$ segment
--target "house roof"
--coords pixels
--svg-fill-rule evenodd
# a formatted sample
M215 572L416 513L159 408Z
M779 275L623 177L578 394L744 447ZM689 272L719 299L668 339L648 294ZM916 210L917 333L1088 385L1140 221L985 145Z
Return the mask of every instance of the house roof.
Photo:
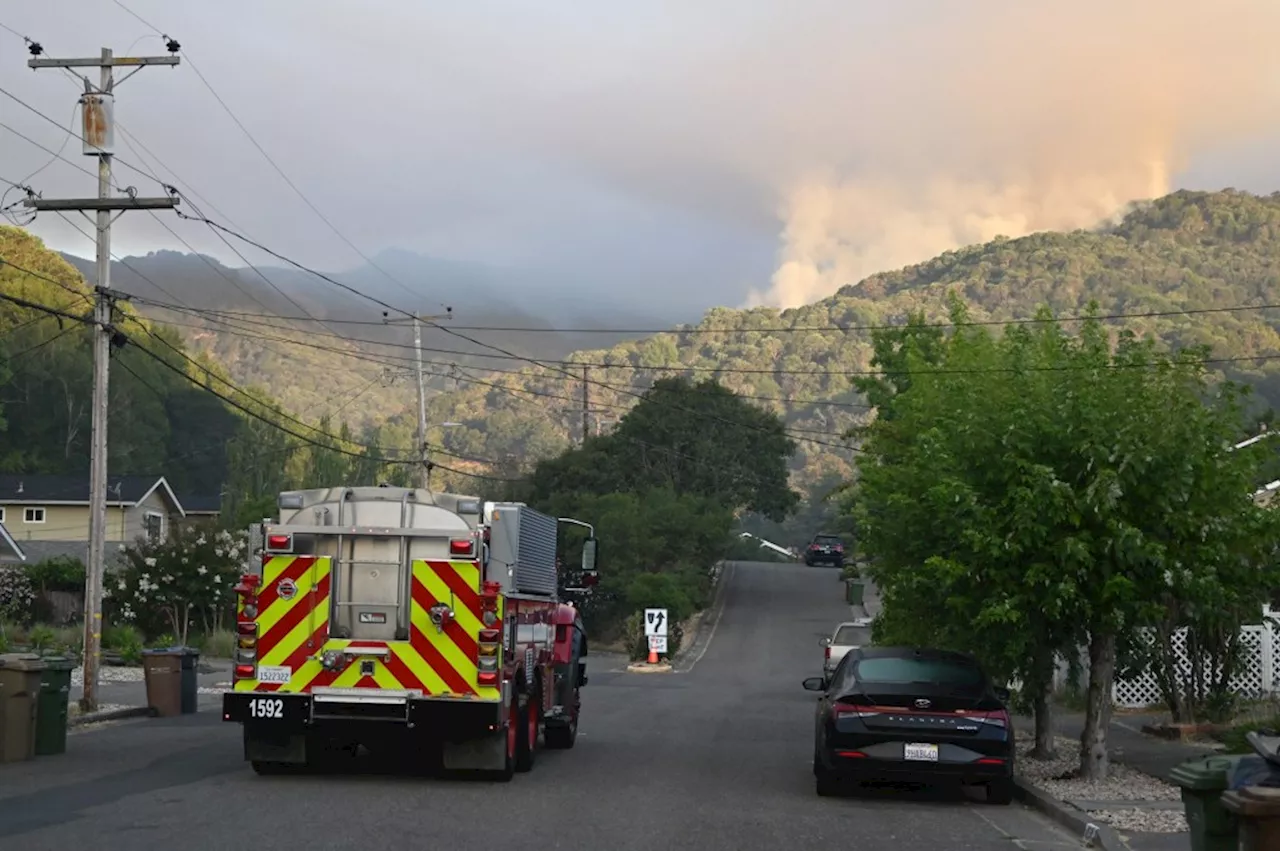
M0 474L0 504L62 505L87 505L89 501L89 477L77 475L46 475ZM132 506L144 501L157 489L162 489L181 514L185 515L184 508L163 476L155 475L108 476L107 504Z
M221 509L221 495L215 495L209 496L203 495L183 494L179 500L186 514L219 514Z
M21 548L6 529L3 523L0 523L0 557L10 556L22 561L26 561L26 556Z

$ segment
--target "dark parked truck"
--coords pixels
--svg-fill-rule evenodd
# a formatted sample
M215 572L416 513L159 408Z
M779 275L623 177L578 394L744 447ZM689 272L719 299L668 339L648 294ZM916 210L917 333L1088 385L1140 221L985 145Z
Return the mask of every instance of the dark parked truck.
M482 771L501 781L532 768L540 742L551 748L571 748L576 738L587 648L578 609L561 601L556 520L517 503L482 503L476 498L415 489L380 487L338 487L284 492L279 497L280 520L253 530L261 545L260 563L236 586L238 643L232 691L224 695L223 720L243 725L245 757L259 773L353 755L360 749L436 762L444 768ZM596 549L592 538L584 549L582 574L594 585Z

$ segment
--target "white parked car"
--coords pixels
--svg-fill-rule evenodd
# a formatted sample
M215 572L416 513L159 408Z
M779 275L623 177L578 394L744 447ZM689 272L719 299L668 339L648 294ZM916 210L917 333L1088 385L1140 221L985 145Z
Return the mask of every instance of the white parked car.
M872 618L860 618L853 621L841 623L836 628L830 638L823 639L824 654L823 673L828 679L844 655L854 648L871 645Z

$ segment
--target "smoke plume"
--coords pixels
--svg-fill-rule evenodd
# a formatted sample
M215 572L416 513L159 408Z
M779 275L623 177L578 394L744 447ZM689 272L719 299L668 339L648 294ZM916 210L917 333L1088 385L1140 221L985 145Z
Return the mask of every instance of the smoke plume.
M752 291L749 304L793 307L822 298L875 272L898 268L967 244L1044 230L1095 226L1118 213L1128 203L1169 193L1175 173L1194 155L1280 125L1280 52L1274 45L1280 30L1280 5L1271 0L1113 0L1085 2L966 0L940 8L920 30L899 32L896 40L872 48L880 66L874 79L846 79L850 91L875 92L828 105L858 117L843 140L845 151L808 161L776 177L782 230L777 268L768 291Z

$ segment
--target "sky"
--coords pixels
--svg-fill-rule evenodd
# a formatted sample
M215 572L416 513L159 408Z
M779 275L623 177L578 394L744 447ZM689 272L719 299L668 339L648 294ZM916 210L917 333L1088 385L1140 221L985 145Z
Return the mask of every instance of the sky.
M917 262L961 245L1039 230L1096 226L1130 203L1178 188L1280 190L1280 50L1280 5L1271 0L880 0L666 0L535 3L530 0L365 0L221 0L217 4L126 0L128 8L182 44L183 66L144 69L117 90L117 179L146 196L161 194L155 176L177 185L204 214L310 266L337 271L361 265L361 257L298 198L221 106L221 99L315 206L366 256L394 247L447 259L555 273L591 301L702 309L714 305L791 307L817 300L872 273ZM0 25L40 42L49 56L165 54L161 38L111 0L0 0ZM0 86L64 127L73 126L79 84L59 70L31 71L21 38L0 29ZM127 213L113 229L117 256L191 247L240 266L207 226L166 214ZM95 180L0 126L0 178L28 183L48 198L93 196ZM0 122L86 168L94 164L66 132L0 93ZM31 228L55 248L89 256L93 244L67 222L43 213ZM253 262L267 262L263 254L239 245Z

